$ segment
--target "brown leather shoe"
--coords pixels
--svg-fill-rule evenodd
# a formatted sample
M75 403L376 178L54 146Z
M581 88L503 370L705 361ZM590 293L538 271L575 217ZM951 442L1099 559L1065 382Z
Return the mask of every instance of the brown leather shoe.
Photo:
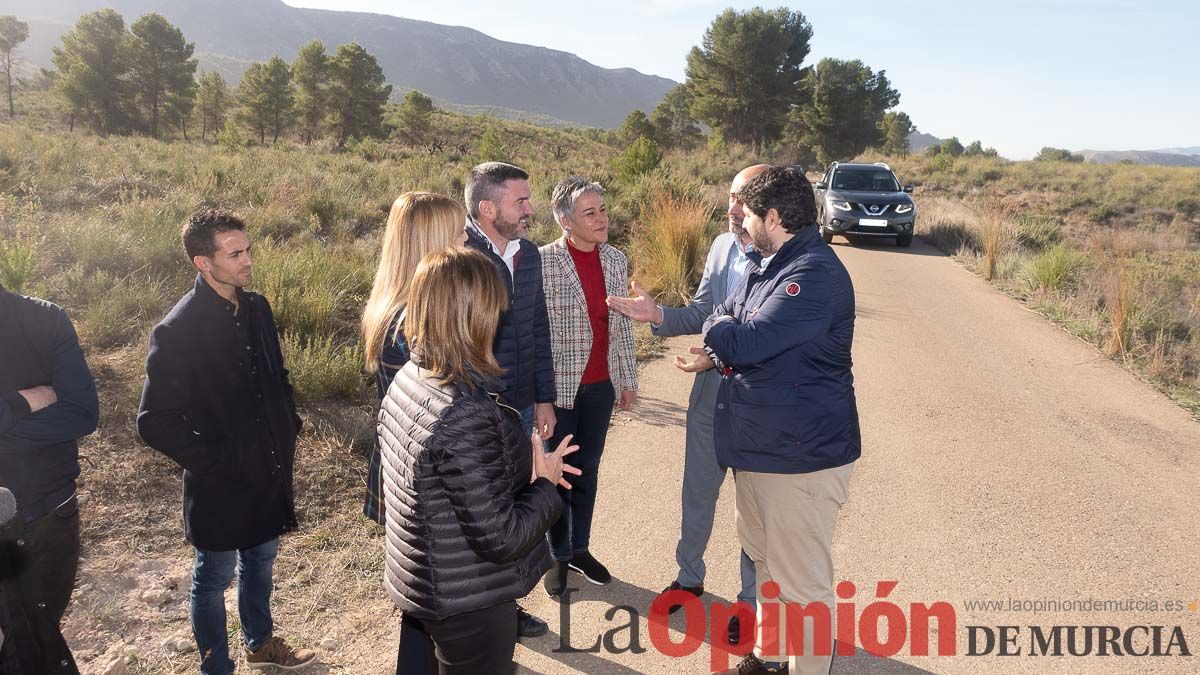
M279 637L273 636L256 651L252 652L247 647L245 656L248 666L253 669L299 670L305 668L315 660L316 654L312 650L304 649L294 649L289 646Z
M786 663L780 668L769 668L759 659L754 654L749 654L733 669L725 671L716 675L777 675L781 674L785 675L790 671Z

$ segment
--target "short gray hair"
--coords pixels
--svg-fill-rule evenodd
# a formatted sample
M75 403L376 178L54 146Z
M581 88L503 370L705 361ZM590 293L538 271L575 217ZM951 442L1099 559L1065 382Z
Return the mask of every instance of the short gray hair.
M572 176L562 180L555 186L552 196L552 207L556 222L561 226L563 218L573 218L576 201L588 192L603 196L605 189L597 182L578 176Z
M464 190L464 201L471 217L477 219L479 215L479 202L484 201L496 201L496 194L499 188L508 180L529 180L529 175L527 171L513 165L501 162L485 162L474 167L470 170L468 180Z

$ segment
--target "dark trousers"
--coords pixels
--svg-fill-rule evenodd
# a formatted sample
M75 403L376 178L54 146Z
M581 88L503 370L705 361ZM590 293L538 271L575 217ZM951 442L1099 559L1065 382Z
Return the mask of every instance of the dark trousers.
M432 672L438 675L467 675L486 674L506 675L516 672L513 657L517 640L517 612L515 600L492 607L461 614L441 620L407 621L403 626L396 675L409 675ZM406 661L406 638L420 639L415 632L405 632L419 623L423 626L423 634L431 638L437 662L435 671L422 671L414 667L411 661Z
M55 511L29 523L8 526L0 535L0 616L4 622L5 641L0 651L0 663L38 664L33 672L52 674L79 672L61 631L60 623L72 595L80 554L80 526L77 502L73 499Z
M598 483L598 472L615 401L615 393L611 381L606 381L581 385L575 397L573 410L555 407L556 421L555 433L547 448L556 449L563 438L569 434L575 435L572 443L579 446L579 450L563 459L565 463L582 470L582 476L564 474L573 489L558 488L564 504L560 518L551 528L548 534L554 559L559 562L570 560L574 553L588 551Z

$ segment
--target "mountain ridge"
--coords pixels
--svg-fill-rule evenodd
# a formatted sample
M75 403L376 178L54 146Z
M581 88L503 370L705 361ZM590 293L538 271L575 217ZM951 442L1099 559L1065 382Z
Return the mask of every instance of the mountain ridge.
M387 79L398 90L416 89L450 104L526 113L584 126L617 127L631 110L651 111L676 82L629 68L603 69L573 54L544 47L501 41L473 28L444 25L381 14L297 8L276 0L208 0L202 4L183 0L61 0L49 3L37 0L10 0L11 12L31 25L30 41L22 47L22 56L38 66L51 67L50 53L81 14L112 6L130 23L147 12L159 12L182 30L186 38L195 44L200 68L218 71L234 85L251 63L265 61L275 54L291 62L302 45L316 38L322 41L331 54L339 44L355 41L377 57Z

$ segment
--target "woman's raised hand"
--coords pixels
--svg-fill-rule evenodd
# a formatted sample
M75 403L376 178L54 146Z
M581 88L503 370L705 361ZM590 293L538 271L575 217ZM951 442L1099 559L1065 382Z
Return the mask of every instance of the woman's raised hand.
M564 437L557 449L552 452L545 452L544 443L539 434L535 432L531 436L532 446L532 460L535 479L539 477L543 477L555 484L570 490L571 486L563 474L581 475L582 470L563 463L563 457L574 452L579 449L577 445L571 445L572 435Z

